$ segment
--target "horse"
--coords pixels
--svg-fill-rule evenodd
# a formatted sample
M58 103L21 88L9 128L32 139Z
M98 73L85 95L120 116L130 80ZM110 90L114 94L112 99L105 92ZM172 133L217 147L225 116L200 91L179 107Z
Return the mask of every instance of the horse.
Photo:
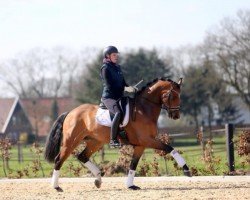
M169 153L176 161L179 167L183 169L184 175L191 176L191 173L183 157L171 146L156 139L157 133L157 122L161 109L166 109L168 113L168 117L175 120L180 119L180 97L182 78L179 79L178 83L171 80L172 79L158 78L150 82L136 93L136 97L129 101L133 111L134 119L130 116L128 124L124 128L129 144L133 146L134 150L126 183L127 189L137 190L141 188L133 183L136 170L139 161L146 147L147 148L151 148ZM101 176L101 172L97 165L93 163L89 159L92 155L110 141L110 127L105 126L98 124L95 118L98 109L98 105L88 104L83 104L69 112L60 115L54 123L48 136L45 147L45 159L49 162L54 163L54 168L52 176L52 187L58 191L63 191L58 184L59 180L60 169L65 161L76 147L83 141L85 144L85 149L77 155L78 160L84 164L84 166L88 168L96 178L94 182L96 187L100 188L102 183Z

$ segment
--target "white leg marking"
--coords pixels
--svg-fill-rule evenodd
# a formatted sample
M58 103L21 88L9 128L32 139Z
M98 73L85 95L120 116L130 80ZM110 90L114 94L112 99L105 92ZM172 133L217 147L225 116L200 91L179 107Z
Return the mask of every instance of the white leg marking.
M171 155L176 161L179 167L183 167L186 163L184 159L176 150L172 150L170 153Z
M84 164L92 173L100 182L101 180L101 173L99 168L94 164L90 161L88 161L85 163Z
M54 170L53 173L52 180L51 184L53 188L55 188L59 187L58 183L60 171L58 170Z
M133 186L134 184L133 183L135 174L135 170L129 170L128 175L128 177L126 183L127 187Z

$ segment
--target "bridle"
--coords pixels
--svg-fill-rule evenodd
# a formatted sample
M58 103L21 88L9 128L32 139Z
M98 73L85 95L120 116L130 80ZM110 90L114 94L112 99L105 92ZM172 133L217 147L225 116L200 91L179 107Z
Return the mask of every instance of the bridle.
M172 107L171 105L171 101L173 98L173 93L178 93L176 94L180 95L179 92L178 92L171 87L171 89L166 93L162 95L162 101L161 108L167 110L169 112L178 111L180 110L180 106L178 106ZM164 104L163 99L166 98L167 98L168 105L166 104Z
M161 102L159 103L160 102L155 102L145 97L141 97L151 103L161 107L161 109L167 110L170 113L175 111L179 111L180 110L180 106L178 106L172 107L171 105L171 101L173 97L173 93L178 93L176 94L180 95L179 92L177 92L172 86L171 89L167 92L162 95ZM167 101L168 105L166 104L164 104L164 99L167 98Z

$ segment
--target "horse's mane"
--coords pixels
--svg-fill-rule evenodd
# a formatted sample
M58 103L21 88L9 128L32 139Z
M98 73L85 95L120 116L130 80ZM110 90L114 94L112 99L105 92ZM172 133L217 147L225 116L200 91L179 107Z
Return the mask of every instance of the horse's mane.
M153 80L149 82L138 91L137 94L139 94L143 92L143 91L154 83L158 82L160 80L164 81L168 81L175 85L176 87L180 88L179 84L168 78L164 77L159 77L161 78L156 78Z

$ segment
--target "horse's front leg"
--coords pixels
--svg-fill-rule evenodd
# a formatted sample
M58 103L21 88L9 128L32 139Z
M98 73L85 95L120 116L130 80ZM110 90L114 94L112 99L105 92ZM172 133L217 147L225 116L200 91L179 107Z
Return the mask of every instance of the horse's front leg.
M134 185L133 180L134 182L134 178L136 171L137 166L140 159L144 151L145 147L139 146L135 146L134 148L134 152L132 158L130 166L130 170L129 170L127 179L126 184L127 188L130 189L134 190L138 190L141 188L139 187Z
M151 148L159 150L162 150L166 152L166 153L170 153L170 155L174 158L178 165L178 166L182 168L183 170L184 175L191 177L192 176L190 171L183 157L171 146L167 144L162 143L162 142L152 138L145 138L144 143L145 147Z

